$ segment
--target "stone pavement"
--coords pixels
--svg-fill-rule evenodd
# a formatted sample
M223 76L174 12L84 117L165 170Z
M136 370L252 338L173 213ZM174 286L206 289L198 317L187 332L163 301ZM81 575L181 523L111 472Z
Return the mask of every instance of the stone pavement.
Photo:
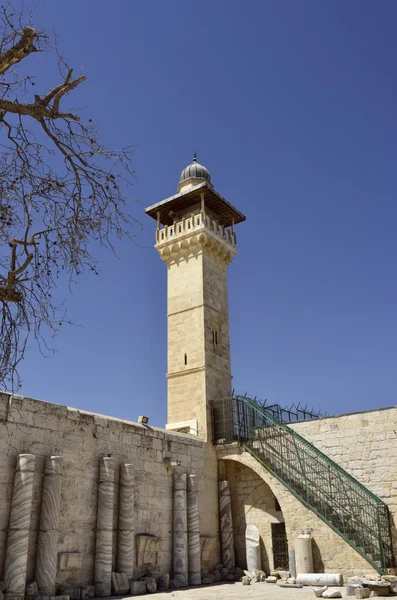
M312 587L306 586L300 589L290 589L282 588L274 584L269 584L264 582L252 584L249 586L244 586L239 582L234 583L226 583L216 584L204 587L188 588L153 594L153 597L156 600L171 600L171 598L177 600L238 600L244 598L251 600L315 600L315 596L312 590ZM343 598L345 598L345 587L341 588L332 588L341 591ZM148 598L148 594L140 597L143 598ZM123 595L123 599L132 598Z

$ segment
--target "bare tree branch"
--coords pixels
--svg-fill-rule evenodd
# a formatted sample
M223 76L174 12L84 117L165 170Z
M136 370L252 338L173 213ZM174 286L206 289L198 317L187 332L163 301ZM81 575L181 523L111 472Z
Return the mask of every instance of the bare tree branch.
M48 337L53 338L63 323L68 323L63 308L53 303L53 291L64 282L70 285L86 272L98 273L95 257L95 246L99 244L114 252L115 239L132 238L136 221L130 211L130 189L134 182L134 174L131 168L131 150L111 150L100 144L97 126L75 111L62 108L67 95L75 90L87 78L82 75L73 79L73 71L58 52L56 39L51 43L46 34L32 27L32 15L21 12L15 15L10 4L0 7L0 313L0 387L14 390L20 383L18 367L25 353L29 339L34 338L45 356L53 352L47 342ZM40 96L31 91L37 80L31 71L35 64L30 60L28 75L21 75L15 70L30 55L41 56L36 50L44 46L57 60L62 81Z

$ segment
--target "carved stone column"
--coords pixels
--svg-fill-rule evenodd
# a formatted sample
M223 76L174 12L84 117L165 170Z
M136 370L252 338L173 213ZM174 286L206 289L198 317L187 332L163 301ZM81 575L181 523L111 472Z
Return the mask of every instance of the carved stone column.
M114 469L114 462L113 458L105 457L100 462L98 493L97 527L96 540L95 569L94 577L95 589L95 595L101 597L111 595L112 550L113 526L114 498L114 478L115 474Z
M55 596L56 586L57 561L58 553L58 539L59 517L61 494L62 456L53 456L46 459L42 496L40 521L38 542L36 564L36 573L35 578L40 591L41 595Z
M134 556L134 470L132 464L122 464L120 470L120 488L119 511L118 553L117 554L117 572L126 574L130 580L133 576Z
M173 522L173 577L179 582L182 587L187 586L188 582L188 547L187 524L187 478L186 474L174 472L174 499Z
M189 585L201 585L201 568L200 545L199 512L198 487L198 480L197 475L189 475L187 481L187 520L188 542L188 581Z
M23 600L25 595L27 564L32 505L34 472L36 457L32 454L20 454L17 459L17 463L13 491L4 571L5 591L6 598L20 599Z
M311 529L298 531L295 540L295 551L296 569L297 575L307 573L313 573L314 569L313 565L312 542L312 538Z
M231 502L229 485L228 481L219 481L219 501L220 523L221 544L222 560L224 567L235 567L234 543L233 536L232 514L231 507Z

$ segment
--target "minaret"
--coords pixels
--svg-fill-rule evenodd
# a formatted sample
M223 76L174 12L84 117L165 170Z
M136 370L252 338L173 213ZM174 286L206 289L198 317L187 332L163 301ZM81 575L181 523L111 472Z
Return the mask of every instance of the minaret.
M232 396L229 330L227 276L228 267L236 253L235 225L245 220L245 216L223 198L213 187L208 170L198 163L194 153L193 162L182 171L177 194L157 204L146 209L146 213L157 220L156 248L168 267L168 418L167 428L195 434L206 441L211 441L211 427L210 404L211 400Z

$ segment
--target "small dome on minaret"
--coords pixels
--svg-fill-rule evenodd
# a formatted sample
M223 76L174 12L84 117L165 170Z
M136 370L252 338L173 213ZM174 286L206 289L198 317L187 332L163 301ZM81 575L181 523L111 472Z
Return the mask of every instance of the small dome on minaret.
M190 180L206 181L211 184L211 177L209 171L204 166L197 162L196 152L194 152L193 159L192 163L185 167L181 173L179 184L179 190L183 187L185 187L184 183L189 181L190 184L196 185L196 182Z

